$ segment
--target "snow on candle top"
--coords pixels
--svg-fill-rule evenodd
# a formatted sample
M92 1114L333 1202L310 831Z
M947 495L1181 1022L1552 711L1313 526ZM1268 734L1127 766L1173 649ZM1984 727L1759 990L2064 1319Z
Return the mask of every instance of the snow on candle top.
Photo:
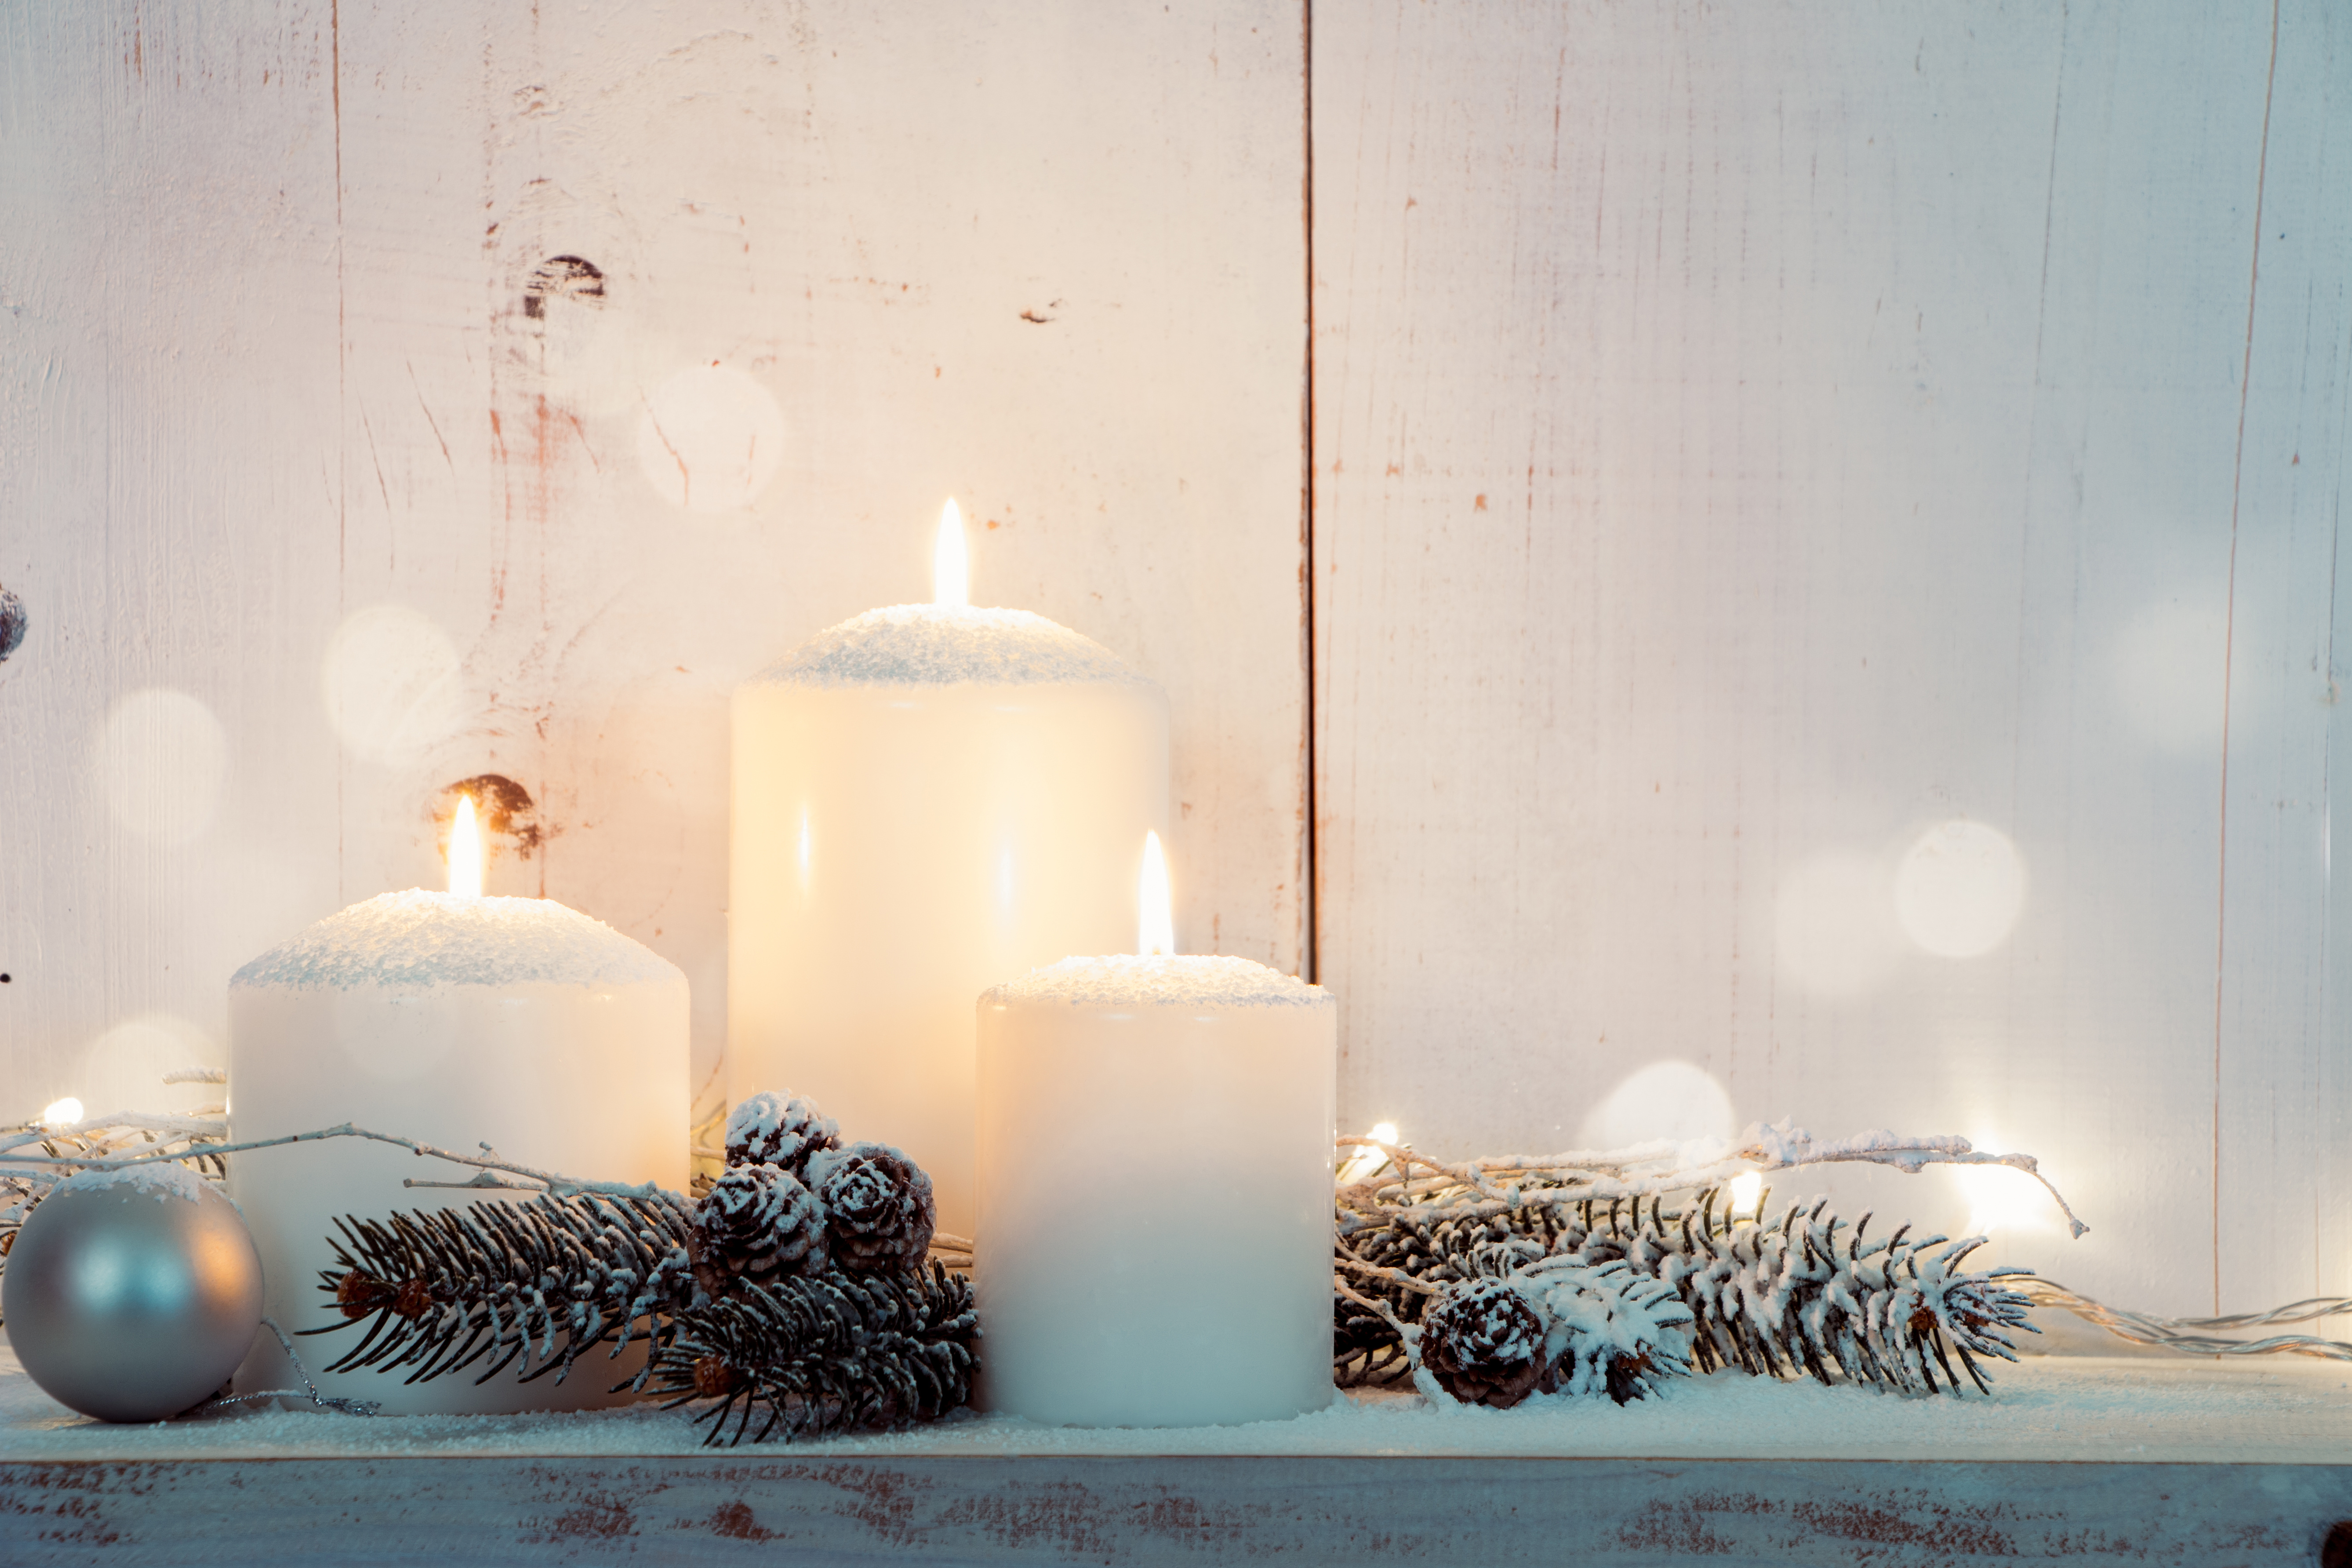
M1223 1006L1314 1005L1336 1005L1331 993L1262 964L1238 957L1201 955L1173 956L1108 955L1068 958L989 990L980 1000L984 1005L1047 1004L1129 1006L1146 1005Z
M636 942L581 912L548 900L467 896L413 889L381 895L321 920L241 968L231 979L232 987L308 987L499 985L534 983L627 984L684 976L677 967Z
M1028 611L938 605L909 605L874 610L826 629L752 678L753 682L827 686L866 684L934 685L971 681L1012 684L1087 681L1141 681L1109 649L1074 631Z

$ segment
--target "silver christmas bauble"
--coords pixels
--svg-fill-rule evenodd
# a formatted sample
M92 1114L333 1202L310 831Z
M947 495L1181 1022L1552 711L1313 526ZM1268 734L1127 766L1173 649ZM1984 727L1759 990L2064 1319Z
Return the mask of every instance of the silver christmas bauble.
M263 1272L253 1239L236 1206L195 1173L176 1163L162 1163L119 1171L85 1173L59 1184L26 1218L0 1274L0 1318L23 1368L47 1394L75 1410L110 1422L149 1422L176 1415L212 1394L247 1354L263 1312Z

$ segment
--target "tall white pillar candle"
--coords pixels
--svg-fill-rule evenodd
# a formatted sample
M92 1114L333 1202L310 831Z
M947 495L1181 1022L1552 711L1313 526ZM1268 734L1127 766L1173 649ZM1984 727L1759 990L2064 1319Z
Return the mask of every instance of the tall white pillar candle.
M782 1085L814 1097L845 1125L904 1148L933 1178L941 1231L970 1237L974 1215L972 998L994 980L1069 954L1126 947L1133 929L1136 847L1147 831L1166 827L1169 770L1168 705L1163 692L1087 637L1027 611L970 608L944 569L940 604L879 609L828 629L739 689L734 699L728 1059L732 1099Z
M689 1176L688 990L682 972L642 945L585 915L548 900L414 890L380 896L323 920L239 970L230 984L229 1118L232 1141L265 1139L349 1122L469 1152L484 1142L515 1163L583 1177L645 1182L684 1192ZM464 1181L466 1171L376 1142L341 1139L249 1152L231 1158L230 1186L263 1257L269 1316L290 1331L340 1321L319 1275L331 1266L334 1219L496 1199L402 1187L403 1177ZM606 1404L615 1365L597 1352L565 1378L519 1383L515 1365L478 1387L472 1379L490 1363L413 1385L372 1369L329 1376L318 1369L357 1342L364 1326L296 1342L325 1393L383 1401L388 1413L486 1413ZM295 1385L279 1347L265 1333L235 1381L241 1392Z
M1213 1426L1285 1417L1326 1406L1332 1398L1332 1193L1337 1008L1328 993L1246 960L1229 957L1115 957L1066 960L987 992L978 1002L980 1194L978 1289L992 1406L1047 1423L1101 1426Z

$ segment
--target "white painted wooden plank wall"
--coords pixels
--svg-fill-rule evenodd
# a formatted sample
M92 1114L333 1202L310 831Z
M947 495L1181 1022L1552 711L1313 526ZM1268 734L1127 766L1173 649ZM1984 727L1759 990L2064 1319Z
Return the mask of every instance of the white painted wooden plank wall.
M1344 1117L1392 1120L1445 1152L1575 1145L1661 1123L1691 1131L1789 1113L1819 1133L1891 1124L2035 1151L2095 1229L2065 1244L2021 1177L1858 1177L1828 1184L1843 1200L1952 1227L1997 1217L2002 1258L2162 1310L2241 1310L2352 1287L2341 1145L2347 1125L2345 872L2330 868L2328 812L2346 804L2335 621L2351 579L2339 552L2352 327L2352 17L2326 4L2132 5L1386 4L1318 8L1313 39L1316 626L1320 973L1343 997ZM1954 819L1998 829L2022 858L2027 893L2013 931L1978 957L1935 957L1909 937L1897 904L1909 846ZM1972 913L1915 880L1914 926Z
M1449 1152L1563 1144L1642 1124L1637 1068L1680 1060L1722 1088L1669 1077L1652 1110L1956 1130L2038 1152L2098 1228L2081 1245L2005 1219L2004 1255L2151 1306L2231 1307L2348 1288L2346 876L2326 852L2331 811L2352 808L2336 713L2352 211L2343 200L2352 51L2334 7L2201 5L1362 4L1313 12L1314 622L1320 971L1347 1004L1345 1111ZM839 616L922 593L926 524L950 489L979 517L978 588L1099 637L1171 689L1186 942L1290 966L1300 961L1303 16L1298 5L868 7L697 1L621 8L206 4L23 6L0 15L0 584L25 597L31 629L0 684L0 1116L66 1093L142 1100L140 1068L217 1050L223 980L236 963L341 901L431 878L439 790L492 770L531 791L546 842L492 868L492 887L561 896L653 942L693 977L703 1063L721 1035L725 691L741 673ZM1906 942L1892 892L1907 846L1955 817L2013 840L2030 879L2016 929L1982 957L1933 958ZM1848 1181L1842 1194L1956 1227L2004 1197L1934 1176ZM700 385L709 396L686 497L640 431ZM747 507L733 458L767 418L780 465ZM353 633L340 740L320 691L339 626Z
M530 792L544 842L492 864L490 889L553 895L648 942L688 973L703 1068L723 1039L727 703L737 679L825 625L876 605L928 598L930 531L950 492L973 520L974 599L1036 609L1104 641L1171 693L1181 931L1191 941L1295 968L1301 953L1306 720L1302 625L1303 36L1295 5L873 5L743 0L482 5L290 2L277 7L31 5L0 11L0 582L25 600L30 630L0 686L0 1116L29 1115L57 1094L152 1104L142 1068L219 1052L226 979L237 963L346 901L439 877L434 810L446 785L495 771ZM332 721L321 681L344 676Z

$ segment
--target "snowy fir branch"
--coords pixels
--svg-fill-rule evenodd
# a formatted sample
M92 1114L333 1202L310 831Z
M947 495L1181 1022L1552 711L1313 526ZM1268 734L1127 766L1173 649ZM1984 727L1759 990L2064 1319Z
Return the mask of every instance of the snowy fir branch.
M1448 1202L1350 1209L1343 1190L1336 1258L1335 1377L1344 1385L1432 1384L1475 1403L1513 1402L1559 1383L1565 1371L1554 1363L1511 1370L1538 1351L1532 1321L1521 1321L1516 1339L1500 1331L1510 1312L1493 1280L1510 1286L1544 1319L1551 1300L1544 1283L1559 1269L1610 1271L1579 1280L1579 1301L1601 1301L1639 1329L1594 1342L1630 1366L1645 1361L1639 1387L1622 1377L1606 1389L1620 1404L1678 1368L1659 1350L1684 1326L1689 1362L1704 1372L1718 1366L1918 1394L1960 1391L1962 1372L1979 1392L1990 1392L1980 1359L2015 1359L2009 1330L2032 1330L2017 1271L1967 1272L1960 1265L1982 1241L1908 1237L1906 1226L1881 1241L1866 1239L1868 1217L1850 1227L1819 1204L1789 1206L1771 1221L1735 1216L1710 1189L1680 1211L1650 1202L1528 1195L1502 1212L1475 1212ZM1456 1320L1474 1305L1484 1313L1479 1361L1458 1373L1459 1353L1428 1354L1433 1323L1442 1347L1465 1342ZM1680 1324L1653 1310L1668 1296L1680 1305ZM1546 1322L1545 1355L1556 1358L1563 1343Z
M651 1346L644 1368L621 1386L681 1402L707 1399L713 1442L737 1410L733 1441L740 1441L757 1411L767 1415L753 1440L928 1421L969 1399L978 1330L968 1280L930 1260L935 1213L929 1178L898 1150L871 1142L841 1146L835 1125L806 1100L762 1094L739 1106L726 1127L725 1169L694 1202L668 1193L543 1192L524 1202L339 1222L335 1265L320 1278L345 1321L305 1332L330 1332L369 1320L364 1337L329 1369L401 1371L412 1384L482 1366L478 1384L517 1363L520 1378L567 1377L583 1353L610 1342L614 1357L640 1336Z
M735 1415L730 1446L741 1442L753 1418L765 1413L754 1442L841 1430L894 1429L935 1418L968 1402L977 1364L978 1317L969 1279L936 1263L902 1274L856 1276L835 1270L818 1277L786 1277L766 1286L751 1285L676 1318L637 1384L672 1406L701 1399L712 1402L695 1418L709 1423L705 1444L719 1444Z
M320 1282L344 1321L299 1331L313 1336L372 1319L362 1339L327 1368L333 1372L411 1369L404 1381L414 1383L461 1372L487 1359L475 1382L484 1382L520 1360L524 1381L553 1372L561 1382L580 1355L610 1341L615 1357L635 1338L666 1339L673 1315L708 1299L693 1276L688 1209L677 1195L662 1192L653 1198L538 1195L520 1204L487 1203L459 1208L338 1222L334 1268L321 1271Z

